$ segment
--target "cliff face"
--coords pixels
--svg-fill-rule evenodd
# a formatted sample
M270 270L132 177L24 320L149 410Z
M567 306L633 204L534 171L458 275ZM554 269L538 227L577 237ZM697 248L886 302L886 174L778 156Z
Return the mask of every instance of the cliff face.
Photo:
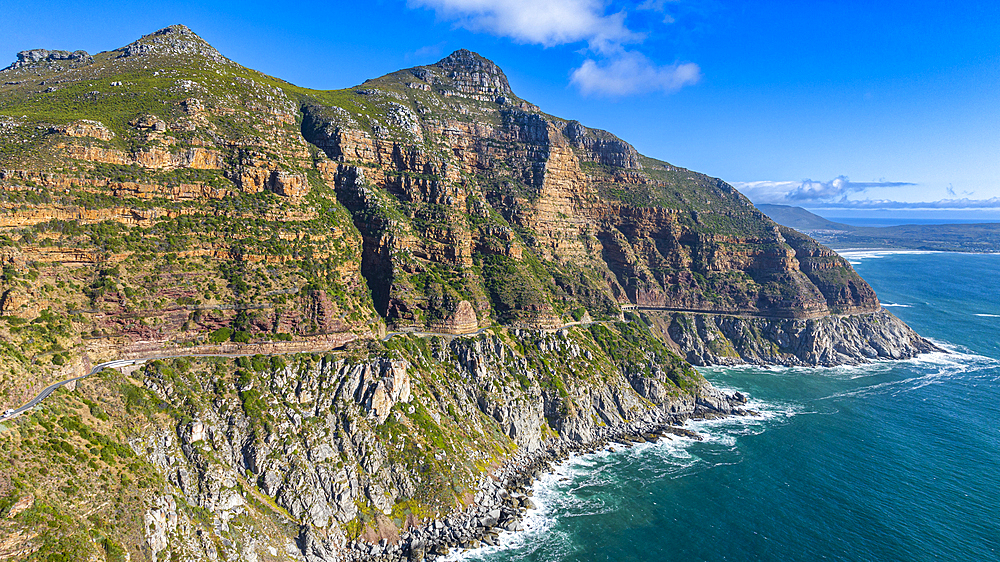
M489 527L512 514L490 476L512 457L548 448L583 445L637 422L737 413L743 398L721 395L648 331L631 323L611 323L550 333L517 330L450 340L401 336L348 353L163 360L86 379L74 392L54 396L47 412L20 419L6 437L1 510L22 502L31 508L0 520L4 535L15 538L3 557L58 551L73 559L103 558L106 551L148 560L412 560L427 539L438 545L455 544L469 513ZM36 469L44 464L44 478L12 475ZM107 525L86 519L88 512L108 516ZM97 532L104 538L96 546L83 538ZM38 521L52 526L39 534ZM114 502L96 503L101 494Z
M104 360L215 354L221 359L175 359L86 379L73 393L58 393L39 411L0 434L0 560L58 551L70 559L324 560L370 556L379 537L412 548L380 547L379 557L421 559L428 540L461 542L475 529L515 524L518 505L488 477L513 478L502 466L531 451L547 456L642 425L643 432L689 415L731 414L742 400L712 390L688 363L842 364L881 358L904 358L933 347L883 310L870 287L834 252L767 219L726 182L644 156L610 133L549 115L514 94L501 68L473 52L458 51L435 64L395 72L347 90L315 92L234 64L184 26L171 26L110 52L25 51L0 76L0 410L18 405L55 380L78 376ZM384 340L387 331L424 331L424 337L400 335ZM369 542L345 553L345 541L360 537ZM452 523L420 527L450 512Z
M608 133L547 115L513 95L502 73L491 62L463 50L431 66L411 69L366 82L361 89L343 93L335 107L318 96L304 105L303 131L307 139L342 164L328 173L367 241L364 259L374 264L365 277L381 288L377 303L389 323L400 326L427 325L429 318L446 317L463 298L435 302L413 278L442 267L459 277L480 276L488 292L469 291L481 322L493 317L537 325L558 324L559 316L580 305L595 314L611 313L621 304L660 309L682 309L773 317L805 318L844 313L870 313L880 309L874 293L837 254L767 219L734 189L723 182L639 155L633 147ZM519 290L470 270L469 265L508 260L541 283L526 288L535 297L512 316L504 309L500 293ZM370 221L376 213L398 217L397 221ZM583 287L559 283L567 277L581 278ZM363 197L366 188L385 197Z
M943 351L918 335L902 321L883 309L880 313L810 319L772 319L684 313L658 314L649 318L658 332L674 345L678 352L694 365L731 365L744 364L806 366L830 366L862 363L874 360L893 360L908 359L922 353Z
M878 311L877 297L844 260L805 237L775 225L725 182L640 155L632 146L611 134L548 115L515 95L502 71L494 63L463 49L432 65L395 72L347 91L319 92L297 88L233 64L184 27L174 25L115 52L69 59L27 54L5 71L8 100L1 108L7 143L0 156L10 227L47 226L75 205L90 213L114 200L132 205L133 212L103 219L155 228L163 219L182 215L264 216L281 231L292 221L334 218L330 211L347 210L352 226L334 220L336 230L356 230L363 239L357 258L376 311L392 329L408 327L458 332L498 322L540 327L560 325L585 312L596 318L615 318L623 305L781 318L807 318ZM269 226L239 238L244 247L268 236ZM264 260L274 249L246 250ZM302 239L302 229L278 235ZM214 247L235 246L232 235ZM71 101L80 109L67 113L62 108ZM18 218L29 212L40 219Z

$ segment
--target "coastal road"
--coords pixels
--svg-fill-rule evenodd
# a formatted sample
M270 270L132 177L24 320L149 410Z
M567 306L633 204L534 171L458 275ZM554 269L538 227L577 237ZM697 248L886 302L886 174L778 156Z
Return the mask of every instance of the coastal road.
M250 357L257 353L240 353L220 354L204 353L197 354L155 355L141 358L109 361L96 365L87 374L55 383L45 388L35 397L19 408L8 410L0 414L0 421L11 420L33 408L59 388L63 386L83 379L93 375L105 369L114 369L127 366L139 365L150 361L190 357ZM301 353L309 353L306 351L291 352L274 354L279 355Z
M448 333L430 332L408 331L397 331L388 333L381 340L383 343L395 336L404 335L413 335L419 337L443 337L447 338L466 337L479 335L492 327L488 326L479 329L473 332L463 333Z
M45 388L35 397L21 407L16 409L8 410L0 415L0 421L12 419L33 408L59 388L65 385L85 378L101 371L106 368L116 368L143 363L150 359L137 359L133 360L119 360L111 361L99 364L93 367L90 372L85 375L69 379L52 384Z
M401 335L413 335L419 337L436 337L453 338L477 336L492 328L492 326L486 326L473 332L455 333L428 332L412 331L397 331L387 333L380 341L385 342L393 337ZM587 326L597 324L613 323L618 321L603 321L596 321L584 322L578 321L570 322L556 327L540 329L542 331L552 333L567 328L575 326Z
M112 369L142 364L154 360L190 357L245 357L255 355L255 353L232 353L228 354L195 354L157 355L134 359L108 361L94 366L88 374L54 383L45 388L35 397L21 407L0 413L0 422L13 419L33 408L62 386L88 377L108 368ZM384 342L395 336L406 334L422 337L444 337L451 338L477 336L490 329L490 327L484 327L472 332L457 334L430 332L404 331L391 332L381 339ZM555 331L568 327L579 325L586 325L591 323L573 322L550 330ZM308 353L308 351L297 350L284 353L276 353L271 355L281 355L303 353Z

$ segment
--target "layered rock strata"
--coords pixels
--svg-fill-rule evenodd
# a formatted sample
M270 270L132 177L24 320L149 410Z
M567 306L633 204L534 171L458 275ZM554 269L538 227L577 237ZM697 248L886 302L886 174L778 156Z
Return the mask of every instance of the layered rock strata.
M448 296L448 284L427 286L420 281L428 272L446 270L456 275L481 277L486 292L470 291L480 324L493 320L529 326L558 325L570 307L583 306L594 317L615 313L618 305L790 318L877 312L879 305L875 294L841 257L794 231L775 225L725 182L640 155L631 145L607 132L552 117L519 102L497 65L473 53L460 51L434 65L402 71L366 82L355 98L369 113L354 114L317 102L303 107L303 135L339 165L326 173L365 239L364 273L377 294L376 307L395 326L425 326L452 313L461 299ZM506 279L490 279L490 269L470 272L470 266L486 262L509 264L530 295L513 312L503 301L521 289ZM577 284L559 282L577 272L586 271ZM430 298L430 290L444 290L445 299ZM411 87L415 79L424 81L429 89ZM549 275L555 278L555 289L547 289ZM546 271L530 264L537 259Z
M882 309L872 289L835 252L772 222L726 182L644 156L622 138L550 115L516 95L499 66L469 50L339 91L311 91L236 65L184 26L170 26L120 49L96 54L28 51L0 75L0 341L0 400L11 401L95 360L217 352L231 357L166 360L85 380L75 392L52 394L37 415L21 416L2 436L10 470L0 470L0 506L23 506L0 520L5 550L25 555L75 549L66 559L241 560L419 559L492 537L491 527L516 528L525 476L567 453L618 437L650 439L687 416L735 414L743 399L718 394L688 364L756 363L821 366L900 357L935 349ZM467 338L375 337L390 331L477 334Z

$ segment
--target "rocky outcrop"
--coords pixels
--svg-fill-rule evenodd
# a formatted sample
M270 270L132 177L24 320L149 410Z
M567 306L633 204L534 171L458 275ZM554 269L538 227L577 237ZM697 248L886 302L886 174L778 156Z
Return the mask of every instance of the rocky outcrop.
M79 120L65 125L54 127L53 131L59 133L73 137L88 137L106 141L110 141L114 137L114 133L101 122L92 120Z
M224 166L222 156L216 151L200 148L192 148L177 152L161 149L153 148L132 152L106 148L75 145L69 145L65 147L66 152L71 158L88 161L126 166L134 165L154 170L182 168L205 169L220 169ZM102 133L93 127L84 134L81 127L75 126L64 131L67 136L95 136Z
M308 185L304 174L297 174L274 169L250 166L243 166L226 174L243 192L252 194L267 191L287 197L302 197L308 190Z
M408 365L401 361L382 360L364 364L322 363L303 374L289 368L275 368L263 379L245 376L237 382L242 403L240 416L222 416L212 409L202 413L202 417L178 429L178 435L161 435L135 447L151 446L150 460L163 471L188 503L208 509L225 521L240 513L245 500L232 492L243 469L254 473L261 492L271 497L294 517L319 528L328 528L335 520L345 524L357 515L356 501L364 497L374 497L381 506L392 498L384 495L381 486L394 480L381 467L385 460L385 450L367 431L386 421L393 406L411 400ZM256 400L271 393L290 397L294 406L275 416L256 409ZM305 431L303 419L317 416L342 434L341 439L330 439L326 432ZM171 382L158 378L154 369L145 384L167 401L175 396ZM345 446L357 447L364 469L352 464L345 473L341 452ZM207 445L226 458L224 464L207 463L200 447ZM273 440L276 435L297 432L304 441L293 444ZM339 410L349 404L349 408L340 417Z
M153 562L157 562L157 554L167 548L169 537L177 528L178 517L176 503L173 497L168 495L157 498L156 505L144 514L144 521L147 531L146 541L150 551Z
M704 314L678 313L650 315L665 335L690 362L696 365L730 365L743 364L805 366L827 366L859 364L877 360L897 360L913 358L919 354L944 351L921 337L904 323L883 308L880 312L843 316L828 316L811 319L775 319Z
M166 56L203 57L216 62L228 62L221 54L184 25L172 25L145 36L130 44L115 51L119 58L132 57L140 57L155 54Z
M472 304L466 300L462 300L457 305L454 311L449 314L446 318L439 322L431 324L431 328L438 332L456 334L467 334L475 331L479 328L479 324L475 310Z
M448 85L459 93L484 101L495 101L499 96L512 94L509 84L505 75L496 64L475 53L465 49L460 49L435 64L450 81ZM436 83L427 70L421 72L414 72L416 77Z
M13 69L17 69L39 64L51 62L86 64L93 62L93 57L85 51L81 50L73 51L37 49L33 49L19 52L15 62L4 70Z
M576 121L572 121L562 130L574 147L582 149L585 155L584 160L604 165L628 169L642 169L639 154L635 148L618 138L604 131L596 131L585 127Z
M569 452L618 440L643 440L682 430L670 428L692 415L738 415L745 399L713 390L691 370L681 375L668 352L649 350L647 366L610 362L584 329L551 333L517 330L504 337L490 335L433 341L425 352L403 345L410 350L400 358L375 357L360 361L333 357L301 358L290 364L261 356L236 372L233 392L225 392L171 430L156 430L133 442L131 447L166 476L168 493L154 501L145 515L147 546L159 556L210 557L191 529L197 525L180 505L196 506L211 514L217 528L228 528L250 512L247 499L260 494L302 527L295 548L308 560L370 559L387 554L394 561L411 551L458 546L462 540L483 540L490 528L515 528L526 504L510 505L507 489L522 489L531 475ZM191 387L214 383L196 377L183 383L168 366L154 362L135 375L163 402L181 407ZM371 522L362 540L354 543L345 531L361 517ZM424 503L423 516L400 517L400 506ZM487 476L475 464L492 458L505 468ZM677 392L676 377L691 377L692 390ZM513 458L495 457L497 448L521 451ZM236 544L215 545L238 551ZM602 373L591 374L595 361Z

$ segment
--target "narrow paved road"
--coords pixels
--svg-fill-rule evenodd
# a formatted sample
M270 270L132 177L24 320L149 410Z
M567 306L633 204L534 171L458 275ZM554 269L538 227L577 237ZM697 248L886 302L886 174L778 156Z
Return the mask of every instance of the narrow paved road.
M412 331L399 331L386 333L388 334L380 340L384 342L395 336L404 335L414 335L420 337L444 337L448 338L476 336L491 328L489 325L473 332L455 334L455 333L426 332Z
M123 360L117 360L101 363L93 367L90 372L84 375L55 383L45 388L34 398L19 408L0 413L0 422L13 419L33 408L59 388L65 385L88 377L108 368L114 369L121 367L143 364L149 361L164 359L170 359L188 357L246 357L256 355L256 353L241 353L219 354L206 353L196 354L156 355L142 358ZM395 336L406 334L421 337L467 337L479 335L492 327L487 326L473 332L457 334L432 332L403 331L391 332L381 339L384 342ZM587 323L573 322L550 330L555 331L572 326L604 322L602 321ZM271 354L275 355L282 355L302 353L308 353L300 350Z
M144 364L149 361L190 357L250 357L258 353L234 353L226 354L202 353L195 354L156 355L134 359L108 361L94 366L88 374L55 383L45 388L34 398L19 408L6 411L0 414L0 421L10 420L33 408L59 388L65 385L88 377L108 368L114 369L120 367ZM308 353L301 351L273 354L278 355L302 353Z
M84 375L55 383L45 388L34 398L19 408L7 411L0 415L0 421L12 419L33 408L59 388L65 385L85 378L101 371L106 368L115 368L142 363L150 359L136 359L134 360L118 360L102 363L93 367L90 372Z

